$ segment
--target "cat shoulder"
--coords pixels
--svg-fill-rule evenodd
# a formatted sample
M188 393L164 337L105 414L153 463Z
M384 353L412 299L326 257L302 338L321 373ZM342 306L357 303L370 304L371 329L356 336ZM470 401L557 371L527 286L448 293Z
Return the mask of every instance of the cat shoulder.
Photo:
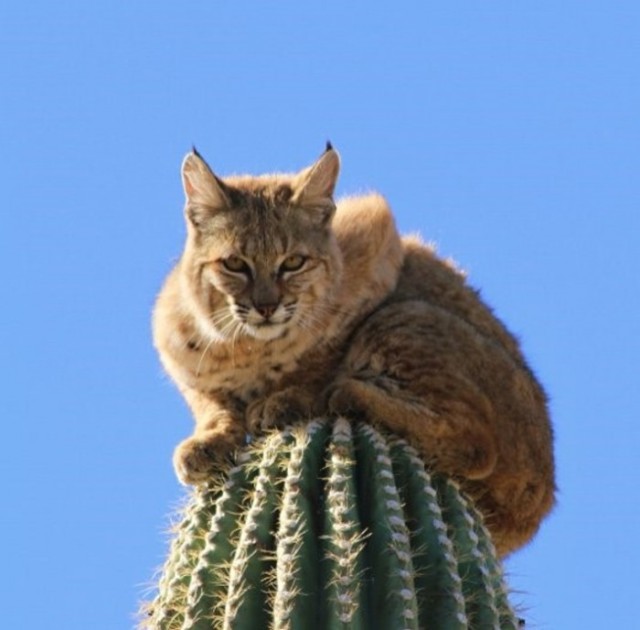
M403 257L402 244L396 226L394 216L388 203L384 197L376 192L363 195L346 197L338 200L335 217L333 221L333 228L341 250L346 259L373 259L382 256L400 266Z
M344 304L359 304L358 309L365 310L372 309L395 288L404 259L403 246L389 205L381 195L373 193L368 195L349 197L339 200L332 226L345 264L339 301Z

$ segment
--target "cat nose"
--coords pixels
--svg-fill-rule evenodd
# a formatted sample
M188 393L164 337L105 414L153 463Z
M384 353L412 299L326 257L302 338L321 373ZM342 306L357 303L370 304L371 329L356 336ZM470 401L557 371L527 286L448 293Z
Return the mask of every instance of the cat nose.
M278 303L254 303L253 305L255 309L260 315L266 319L270 318L274 314L278 307Z

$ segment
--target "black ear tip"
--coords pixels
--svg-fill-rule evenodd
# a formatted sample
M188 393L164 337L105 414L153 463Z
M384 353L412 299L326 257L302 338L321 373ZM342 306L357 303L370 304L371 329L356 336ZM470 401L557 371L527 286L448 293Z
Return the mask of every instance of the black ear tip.
M326 142L326 147L325 152L327 152L334 149L333 148L332 144L328 139Z
M191 154L198 158L198 159L207 169L213 173L212 169L204 158L194 145L192 145L192 152Z

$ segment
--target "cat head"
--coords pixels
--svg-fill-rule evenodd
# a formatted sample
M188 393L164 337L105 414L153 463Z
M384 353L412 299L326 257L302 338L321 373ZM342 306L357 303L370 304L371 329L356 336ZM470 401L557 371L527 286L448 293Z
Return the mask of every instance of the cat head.
M294 330L318 334L332 293L340 281L341 257L331 226L335 208L333 194L339 171L339 156L329 143L325 152L314 164L298 173L290 175L237 176L225 178L218 177L195 149L185 157L182 167L182 177L186 198L187 243L181 265L182 275L202 332L216 340L229 339L241 334L268 341L289 334Z

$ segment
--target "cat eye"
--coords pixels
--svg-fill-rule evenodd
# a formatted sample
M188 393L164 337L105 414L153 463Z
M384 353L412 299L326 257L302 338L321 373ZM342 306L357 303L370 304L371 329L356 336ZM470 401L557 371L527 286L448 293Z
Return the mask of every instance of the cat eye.
M305 256L297 254L291 255L284 259L280 266L280 272L296 271L302 268L307 259Z
M221 260L224 267L228 270L232 272L239 273L246 273L250 271L248 264L244 260L237 256L230 256Z

